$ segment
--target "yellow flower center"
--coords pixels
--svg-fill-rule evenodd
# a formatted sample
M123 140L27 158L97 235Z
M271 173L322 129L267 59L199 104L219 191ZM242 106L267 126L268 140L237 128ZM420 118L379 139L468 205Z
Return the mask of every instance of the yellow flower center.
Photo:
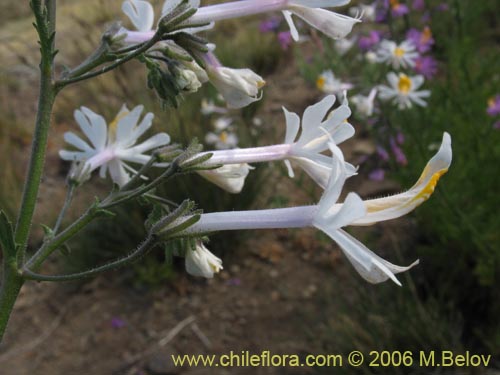
M399 78L398 87L399 91L404 94L408 94L409 90L410 91L412 84L411 79L406 75L405 74L401 74Z
M226 131L224 131L220 133L219 138L221 142L226 143L227 141L228 135Z
M399 47L396 47L394 51L394 55L399 58L403 57L405 53L405 50Z
M495 104L495 99L496 98L492 97L490 98L489 98L487 103L488 105L488 107L493 107Z
M316 83L317 88L321 90L323 89L325 84L326 80L323 76L321 76L317 78Z

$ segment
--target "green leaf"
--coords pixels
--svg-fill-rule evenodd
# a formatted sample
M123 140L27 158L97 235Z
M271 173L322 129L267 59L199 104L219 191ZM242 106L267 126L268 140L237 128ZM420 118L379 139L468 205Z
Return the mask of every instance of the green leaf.
M4 211L0 211L0 244L4 252L6 258L16 257L16 247L14 239L14 231L13 233L12 225Z

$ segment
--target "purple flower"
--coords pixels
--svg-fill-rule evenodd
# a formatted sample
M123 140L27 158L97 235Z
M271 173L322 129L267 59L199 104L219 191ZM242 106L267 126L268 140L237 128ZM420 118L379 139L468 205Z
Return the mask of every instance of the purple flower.
M279 44L283 50L287 50L290 46L292 42L292 38L291 33L290 31L281 31L283 32L279 32L277 36Z
M259 26L259 30L263 33L276 31L279 27L281 22L281 18L277 16L273 16L261 22Z
M372 48L376 45L381 41L382 33L383 32L377 31L371 31L368 36L363 36L359 38L358 44L360 48L364 51L370 50Z
M408 31L406 36L408 40L409 40L414 44L416 48L419 53L424 53L430 50L434 42L430 28L426 25L422 31L413 28Z
M370 180L376 181L380 181L384 180L385 176L385 172L382 168L378 168L370 172L368 176Z
M489 99L488 102L487 114L491 116L495 116L500 114L500 94L497 94L496 96Z
M377 152L377 154L381 160L386 161L388 161L390 157L389 156L388 152L382 147L381 146L377 146L376 150Z
M446 3L442 3L440 4L435 8L439 11L444 12L449 10L449 5Z
M398 145L392 136L390 139L391 152L392 151L396 159L396 162L401 165L405 166L408 162L406 156L403 151Z
M113 317L111 320L111 326L114 328L121 328L125 326L126 324L126 322L122 319L119 317Z
M421 11L425 9L425 1L423 0L413 0L412 7L414 10Z
M417 73L422 74L426 79L430 79L436 75L438 69L437 66L437 61L431 56L420 56L415 60L415 64L414 69Z
M405 140L405 137L403 133L402 132L398 132L396 136L396 142L400 145L404 144Z

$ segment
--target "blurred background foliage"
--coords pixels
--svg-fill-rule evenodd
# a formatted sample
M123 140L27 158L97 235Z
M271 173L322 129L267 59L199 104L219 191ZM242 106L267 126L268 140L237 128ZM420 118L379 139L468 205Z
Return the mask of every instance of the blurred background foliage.
M409 240L395 242L404 263L406 253L418 254L422 261L421 267L403 278L405 286L396 296L391 284L372 287L355 276L326 282L321 294L324 311L331 311L328 304L343 305L333 316L323 316L320 311L314 311L323 324L320 332L311 331L323 344L326 352L348 352L354 348L366 352L373 350L449 350L476 349L500 356L500 317L499 280L500 276L499 201L500 130L494 130L485 110L487 99L499 92L500 82L498 42L500 38L499 7L497 0L473 1L449 0L449 12L432 14L431 25L436 44L435 55L439 62L439 75L425 84L432 92L428 107L402 112L387 108L386 121L397 125L408 137L403 147L410 163L404 168L392 165L389 177L400 182L402 186L411 186L445 130L452 134L454 158L451 169L443 178L431 200L416 210ZM2 0L0 7L1 38L0 59L6 62L0 71L0 156L2 163L0 186L0 205L13 215L19 202L20 186L24 172L8 160L21 158L19 147L28 144L32 129L32 120L23 106L32 105L29 97L19 97L36 79L36 51L28 49L32 31L21 29L22 19L29 16L29 9L18 1ZM78 85L67 90L58 101L55 114L56 132L76 128L71 114L76 106L85 105L111 119L124 101L130 106L140 103L156 114L155 127L169 133L174 141L185 145L192 137L203 138L211 122L199 112L201 98L215 98L215 91L207 86L181 104L179 111L159 111L158 100L146 87L145 70L134 62L94 81ZM78 238L71 244L72 256L66 267L82 269L129 251L131 244L139 243L144 233L143 224L149 208L137 204L119 209L118 221L101 221L91 225L86 235ZM258 34L258 20L247 19L242 22L223 22L212 39L218 44L217 53L223 64L233 67L249 67L264 76L271 74L289 54L283 54L271 34ZM119 6L103 0L61 0L62 23L59 37L65 51L63 64L74 65L89 53L108 21L118 16ZM261 192L270 176L276 177L276 171L262 165L250 174L242 195L229 195L197 176L185 176L164 185L158 193L176 202L189 197L207 212L250 208L261 199ZM325 50L309 62L299 49L295 54L304 76L313 84L318 73L332 66L339 75L374 84L385 77L371 65L361 65L340 58L332 52L330 42L324 42ZM175 269L163 253L154 253L126 272L126 280L142 285L158 285L175 276ZM272 126L257 136L251 134L252 121L262 101L238 113L240 147L271 143L282 138ZM211 238L216 254L231 254L244 234L226 233ZM265 200L280 207L288 202L286 198L277 195ZM67 167L58 162L57 173L63 178ZM360 131L373 134L370 128L356 121ZM390 369L395 373L408 373L407 369ZM436 5L438 1L428 0L427 5ZM22 30L20 38L10 38ZM92 14L89 9L100 9Z

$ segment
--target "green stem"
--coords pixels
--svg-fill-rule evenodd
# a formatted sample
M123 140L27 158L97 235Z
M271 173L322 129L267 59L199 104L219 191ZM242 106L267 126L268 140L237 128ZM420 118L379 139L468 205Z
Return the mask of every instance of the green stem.
M59 230L62 223L62 221L71 203L73 196L73 195L76 185L70 182L68 188L64 204L59 214L53 229L53 235L57 234L58 230Z
M153 248L156 243L155 237L150 235L146 239L140 246L128 255L126 256L98 267L85 271L67 275L44 275L33 272L26 267L24 268L22 273L24 278L40 281L54 281L59 282L66 281L70 281L92 276L109 270L114 269L134 261L146 254L149 250Z
M138 56L149 49L161 40L162 32L159 31L146 43L145 43L139 48L135 50L127 55L108 65L104 67L99 70L91 72L81 75L70 78L62 79L56 82L55 86L60 89L70 84L96 77L110 71L127 62ZM86 66L79 68L82 72L85 71L89 71L100 64L95 65L95 61L89 61ZM87 69L90 65L91 69Z
M37 30L40 38L41 52L41 61L40 65L41 77L39 93L38 108L35 126L35 132L32 143L32 147L28 170L25 182L21 206L16 226L15 237L16 243L19 244L18 258L19 262L23 262L29 234L38 195L39 188L43 171L52 110L56 94L56 91L52 83L54 50L53 49L53 38L54 34L51 30L55 25L55 19L49 18L55 15L55 2L49 1L50 5L47 20L43 16L42 6L39 1L33 1L33 8L35 15Z
M85 227L98 215L99 209L93 206L76 221L58 235L51 240L46 242L28 261L25 266L35 269L35 270L39 268L45 259L49 256L62 245L79 232Z
M6 258L3 263L3 277L0 292L0 342L1 342L17 297L24 282L24 279L18 274L16 264L16 258Z

